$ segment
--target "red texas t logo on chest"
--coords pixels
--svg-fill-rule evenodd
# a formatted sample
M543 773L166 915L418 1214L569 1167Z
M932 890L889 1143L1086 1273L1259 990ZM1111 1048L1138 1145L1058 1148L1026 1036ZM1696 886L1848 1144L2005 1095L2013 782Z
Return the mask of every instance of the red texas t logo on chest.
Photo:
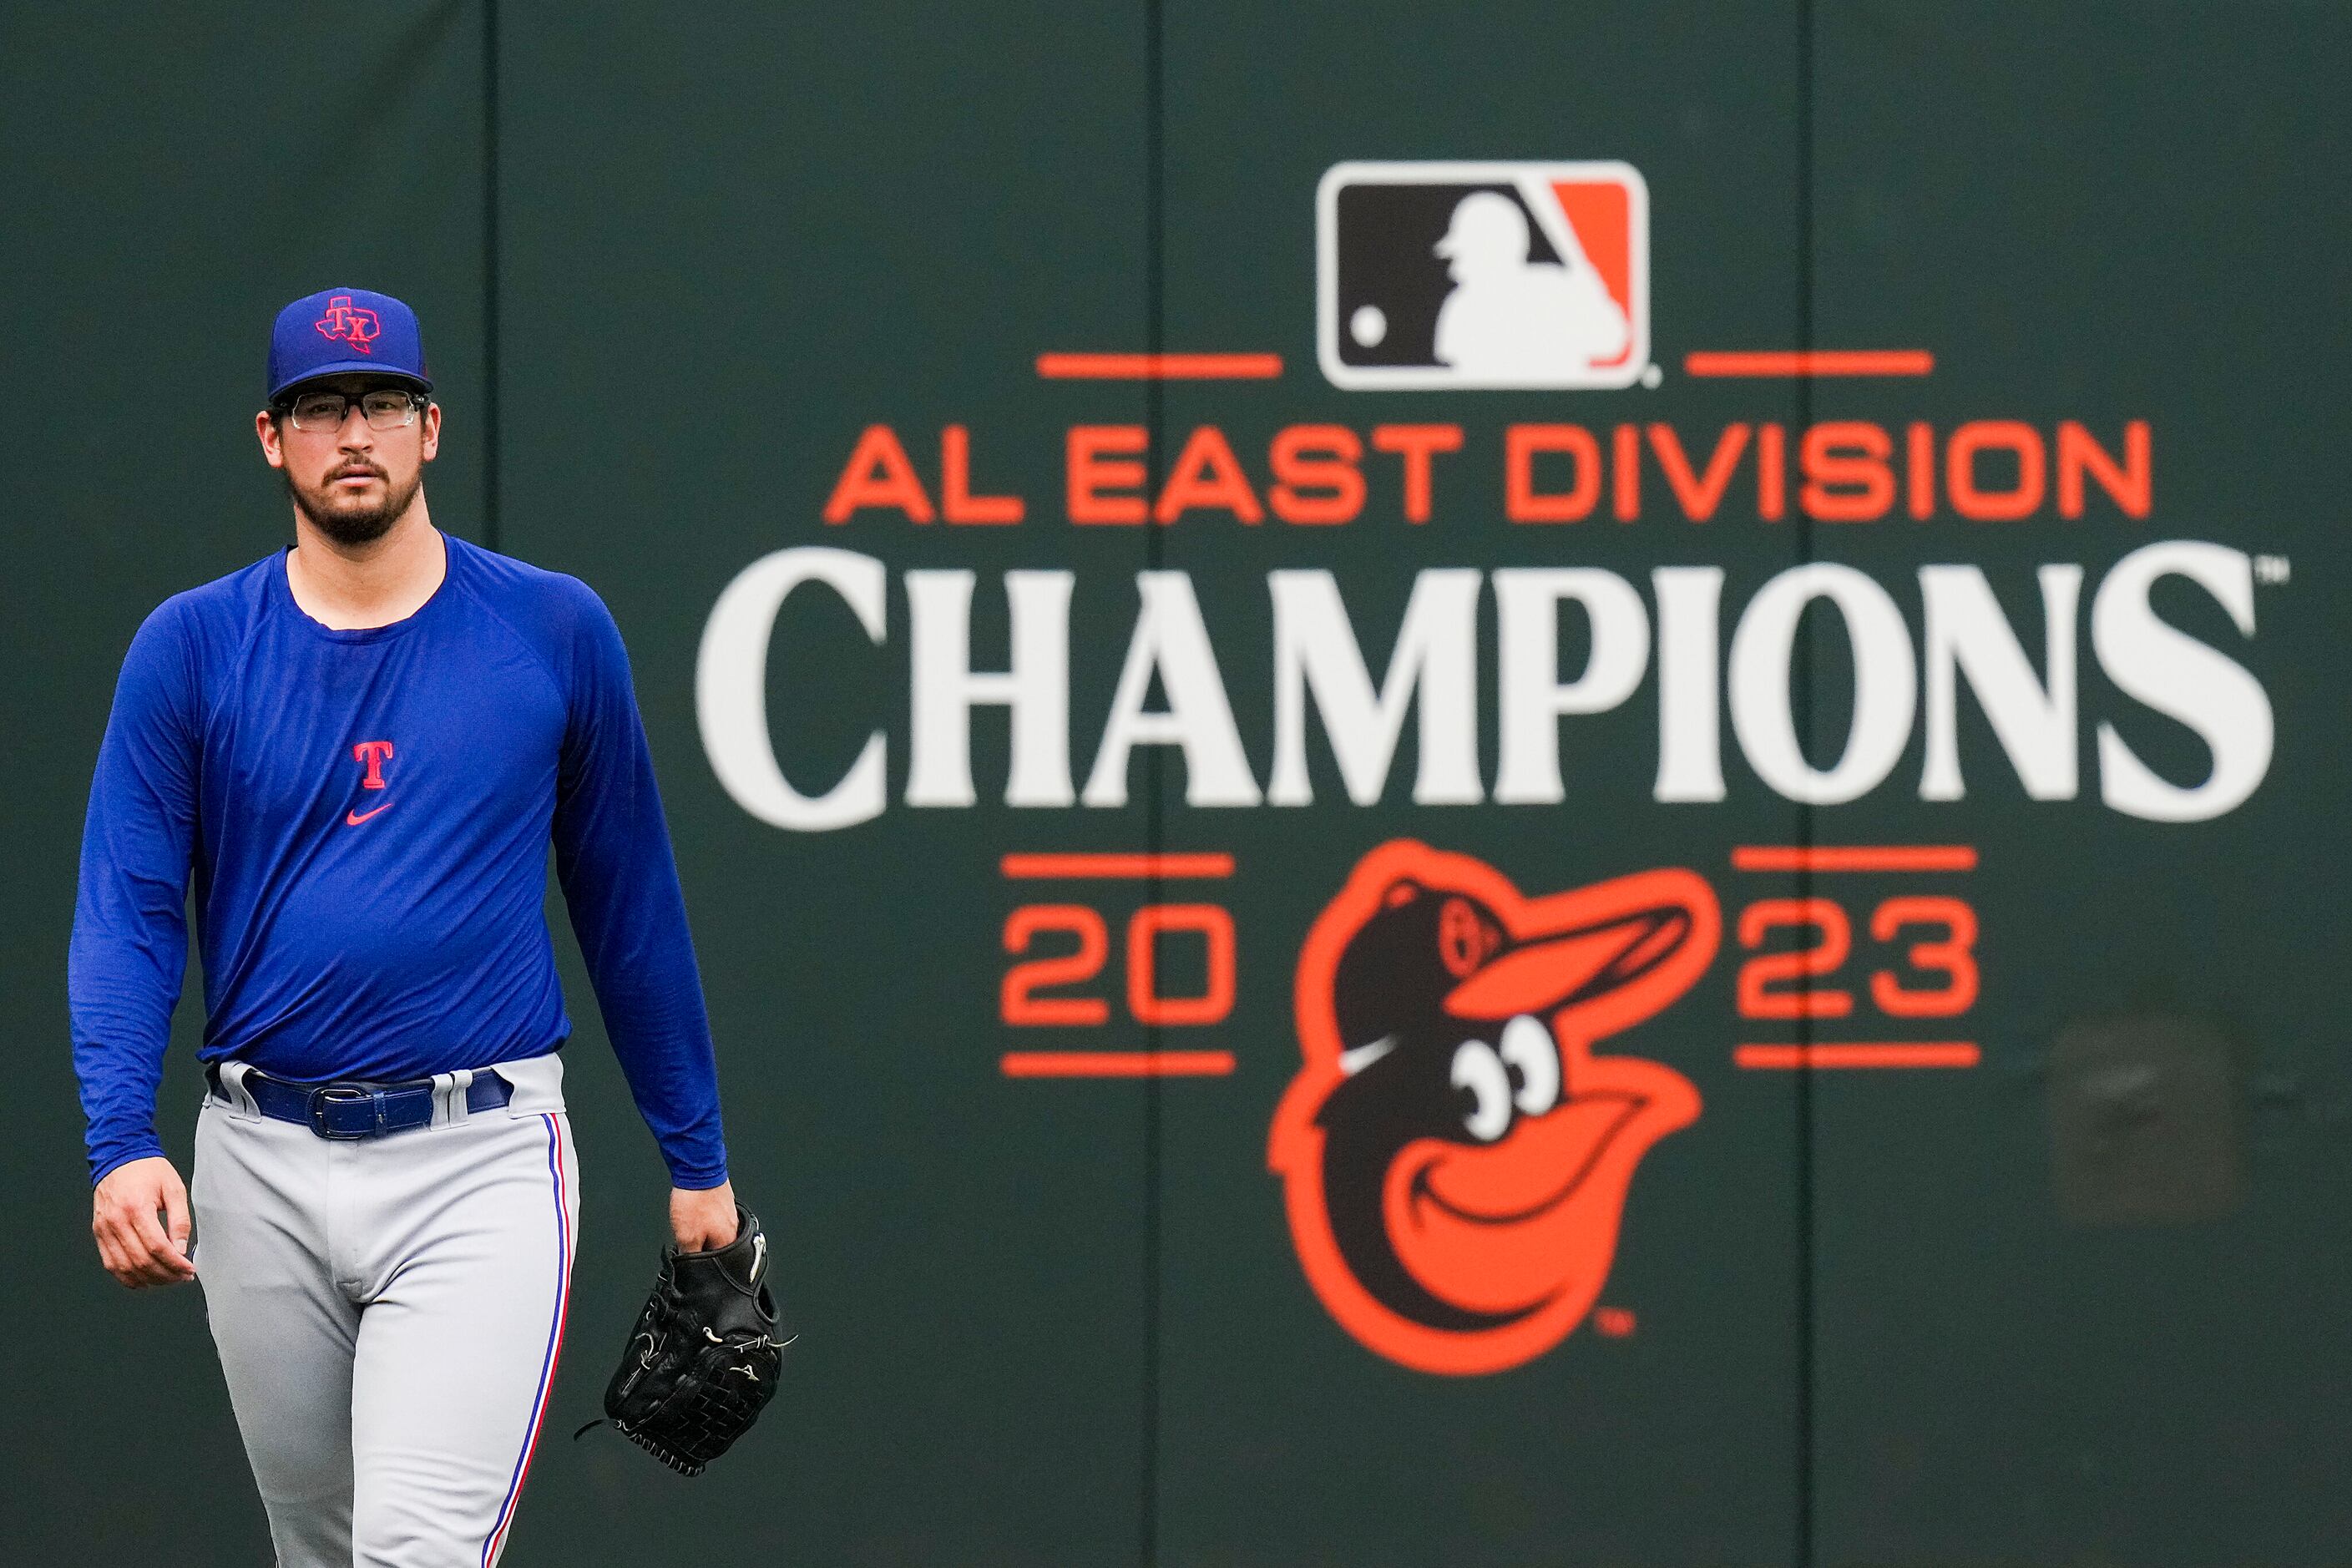
M394 744L388 741L374 740L357 742L352 749L353 758L364 764L366 772L362 787L372 790L379 790L387 787L381 770L383 761L395 753Z
M352 748L353 758L363 764L365 771L361 786L367 790L382 790L387 787L382 770L383 762L394 754L394 746L390 741L373 740L357 742ZM390 802L366 812L347 812L347 825L355 826L389 808Z

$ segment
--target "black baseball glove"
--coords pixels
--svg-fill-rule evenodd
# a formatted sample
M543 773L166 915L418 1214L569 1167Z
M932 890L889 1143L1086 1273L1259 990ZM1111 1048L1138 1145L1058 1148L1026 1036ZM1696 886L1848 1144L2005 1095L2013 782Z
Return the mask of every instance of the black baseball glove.
M687 1253L665 1245L656 1282L635 1326L628 1349L604 1397L604 1413L615 1429L684 1475L698 1474L748 1430L777 1390L782 1348L794 1337L781 1329L767 1282L768 1247L757 1218L739 1205L740 1230L733 1243L714 1250Z

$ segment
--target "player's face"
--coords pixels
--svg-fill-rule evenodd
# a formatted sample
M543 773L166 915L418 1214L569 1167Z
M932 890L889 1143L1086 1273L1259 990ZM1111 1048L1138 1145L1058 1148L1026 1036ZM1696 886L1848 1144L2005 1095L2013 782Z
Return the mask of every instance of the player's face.
M264 413L257 425L267 460L282 471L292 500L302 515L329 538L344 544L362 544L383 536L408 510L421 487L423 468L436 453L440 411L436 404L409 413L404 421L379 426L383 416L372 418L363 402L369 393L399 389L401 384L355 374L329 377L304 385L303 394L339 394L347 401L340 421L317 416L318 399L298 404L295 412Z

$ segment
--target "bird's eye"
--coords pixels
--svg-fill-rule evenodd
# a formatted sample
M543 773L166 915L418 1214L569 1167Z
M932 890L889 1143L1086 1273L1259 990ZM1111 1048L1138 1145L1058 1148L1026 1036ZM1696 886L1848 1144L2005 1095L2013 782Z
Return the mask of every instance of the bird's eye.
M1492 1142L1505 1135L1512 1121L1512 1088L1508 1070L1494 1047L1480 1040L1465 1040L1458 1047L1452 1063L1451 1080L1455 1088L1470 1091L1474 1105L1464 1116L1465 1129L1482 1142Z
M1511 1019L1502 1032L1498 1050L1500 1060L1517 1073L1519 1081L1514 1099L1518 1110L1528 1115L1539 1115L1552 1109L1559 1098L1561 1074L1558 1053L1549 1031L1537 1018L1523 1014Z

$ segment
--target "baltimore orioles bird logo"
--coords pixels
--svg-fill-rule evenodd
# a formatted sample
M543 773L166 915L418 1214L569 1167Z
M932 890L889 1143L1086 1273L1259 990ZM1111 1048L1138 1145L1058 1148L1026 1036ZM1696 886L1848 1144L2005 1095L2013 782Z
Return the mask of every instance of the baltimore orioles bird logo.
M1482 861L1401 839L1371 850L1308 931L1296 976L1295 1012L1305 1060L1274 1115L1268 1163L1283 1180L1293 1240L1313 1289L1339 1323L1370 1349L1415 1370L1460 1375L1499 1372L1538 1356L1571 1331L1595 1304L1610 1270L1632 1174L1651 1146L1700 1115L1697 1089L1672 1068L1627 1055L1593 1055L1591 1047L1664 1010L1696 981L1717 952L1721 921L1712 889L1693 871L1664 868L1533 899Z

